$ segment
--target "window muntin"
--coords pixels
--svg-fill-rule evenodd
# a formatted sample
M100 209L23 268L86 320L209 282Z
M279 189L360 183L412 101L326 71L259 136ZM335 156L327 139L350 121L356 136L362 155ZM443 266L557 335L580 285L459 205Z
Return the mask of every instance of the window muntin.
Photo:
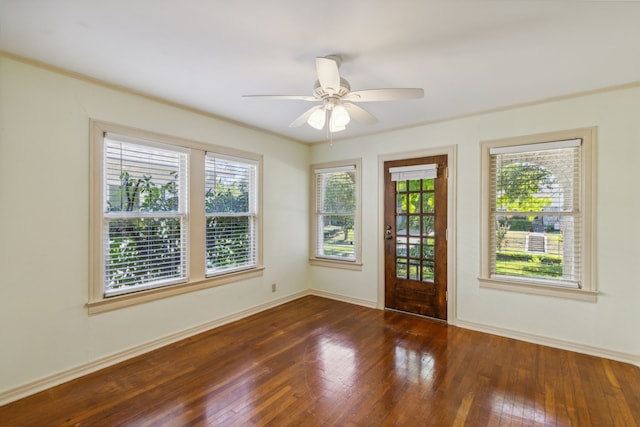
M256 234L257 222L256 173L257 166L256 162L211 153L207 153L205 161L205 204L206 226L206 272L208 276L249 268L256 266Z
M480 285L488 287L587 300L594 300L596 294L593 282L592 243L592 194L591 147L595 129L589 128L492 141L482 142L483 196L483 222Z
M360 260L360 180L359 161L346 161L312 166L313 191L312 208L313 215L312 222L312 260L318 260L344 262L358 264Z
M139 141L132 143L130 138L108 135L105 139L104 168L104 255L104 295L110 296L183 282L187 280L186 250L187 246L187 152L181 149L177 150Z

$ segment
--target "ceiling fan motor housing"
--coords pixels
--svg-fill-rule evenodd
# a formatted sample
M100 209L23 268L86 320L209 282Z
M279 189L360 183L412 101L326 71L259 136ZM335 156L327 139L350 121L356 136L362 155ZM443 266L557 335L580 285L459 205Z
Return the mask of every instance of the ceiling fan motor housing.
M316 98L321 99L325 99L331 97L341 98L349 93L351 89L349 82L344 78L340 78L340 89L335 93L330 93L323 89L318 79L315 83L314 86L313 94Z

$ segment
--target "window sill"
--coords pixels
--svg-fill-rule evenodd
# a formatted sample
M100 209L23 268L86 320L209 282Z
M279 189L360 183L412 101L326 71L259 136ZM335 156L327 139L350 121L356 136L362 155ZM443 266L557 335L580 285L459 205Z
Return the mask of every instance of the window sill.
M311 265L325 267L342 269L358 271L361 271L363 264L361 263L349 261L332 260L328 259L310 258L308 263Z
M88 312L91 315L114 310L178 295L222 285L230 283L262 276L264 267L260 266L249 270L245 270L217 276L197 281L147 290L105 298L98 299L87 302Z
M481 288L493 289L537 295L548 296L571 299L580 301L591 302L597 302L597 291L549 285L534 284L525 282L504 280L500 280L492 278L484 278L480 277L478 280Z

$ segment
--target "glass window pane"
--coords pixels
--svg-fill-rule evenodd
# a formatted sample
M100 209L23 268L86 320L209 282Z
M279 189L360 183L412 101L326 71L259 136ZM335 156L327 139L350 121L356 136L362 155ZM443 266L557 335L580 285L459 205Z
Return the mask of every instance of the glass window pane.
M419 271L420 261L416 260L409 260L409 276L408 278L412 280L420 280Z
M433 281L434 279L435 267L434 262L428 261L424 261L422 267L422 280L425 281Z
M421 180L417 179L419 180L410 180L409 183L409 191L419 191L421 188Z
M495 176L496 190L495 197L497 210L513 212L571 212L574 208L574 203L580 195L576 185L580 178L579 147L572 147L539 151L532 151L495 155L496 162Z
M434 194L432 193L424 193L422 197L423 201L423 213L433 213L434 211L434 207L435 203Z
M422 190L429 191L433 191L434 189L435 180L433 179L426 179L422 180Z
M244 216L242 217L219 217L207 217L206 234L206 257L207 271L210 272L253 265L254 263L252 237L252 218Z
M205 213L246 213L252 211L250 195L255 176L256 166L250 163L235 161L225 158L219 158L212 154L206 156L205 165Z
M323 213L337 213L354 214L356 207L356 193L355 172L351 171L345 171L341 172L316 173L317 203L317 209Z
M108 221L105 260L105 291L108 292L121 288L155 283L172 279L186 279L186 264L185 260L186 252L182 236L183 228L181 218L163 218L159 219L143 218L130 218L113 220Z
M433 236L434 234L434 223L435 217L430 215L428 216L424 216L423 219L423 235L428 236Z
M397 258L396 261L396 277L401 278L407 278L407 262L406 258Z
M396 212L399 213L406 213L407 211L407 194L405 193L398 193L396 197Z
M409 197L408 201L409 203L408 210L409 208L409 213L420 213L420 206L421 194L419 193L409 193Z
M396 235L400 236L407 235L407 217L405 216L397 216L396 221L397 221L396 228Z
M410 235L420 235L420 219L421 217L417 215L412 215L409 217L409 221Z
M434 249L435 239L431 238L427 238L423 239L423 247L422 245L423 253L423 258L427 258L431 259L434 258Z
M321 228L322 226L322 239L318 239L317 255L324 256L339 257L351 260L355 259L354 226L355 216L351 215L321 215L318 220Z
M105 154L104 175L106 192L105 199L105 212L177 212L181 210L180 192L184 190L186 171L186 154L181 152L173 151L109 139L105 139Z
M399 192L403 192L407 190L406 181L397 181L396 184L396 190Z
M416 245L409 245L409 256L412 258L421 258L420 245L418 244Z

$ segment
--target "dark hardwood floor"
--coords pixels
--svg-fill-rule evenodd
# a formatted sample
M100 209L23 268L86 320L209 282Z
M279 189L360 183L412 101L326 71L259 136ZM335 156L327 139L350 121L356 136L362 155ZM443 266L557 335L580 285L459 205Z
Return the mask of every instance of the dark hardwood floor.
M0 407L0 425L50 426L67 425L104 426L176 426L199 425L232 426L259 425L286 426L390 426L640 426L640 368L631 365L457 328L444 323L394 312L386 312L310 296L185 340L18 401Z

